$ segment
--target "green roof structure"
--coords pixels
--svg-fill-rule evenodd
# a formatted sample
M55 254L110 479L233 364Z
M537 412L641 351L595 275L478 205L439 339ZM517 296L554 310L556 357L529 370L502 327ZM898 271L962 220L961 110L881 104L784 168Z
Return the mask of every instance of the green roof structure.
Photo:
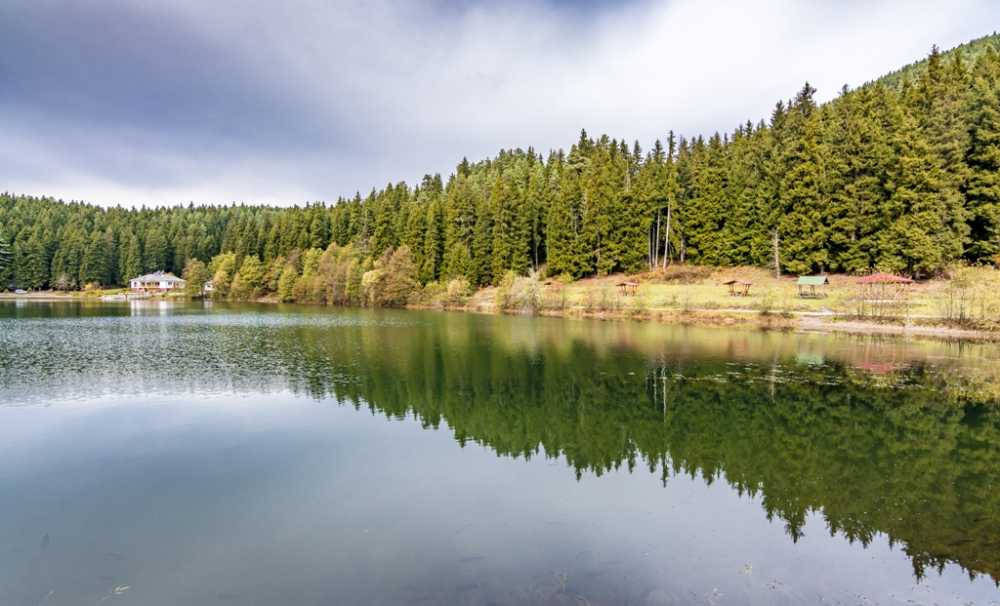
M815 276L799 276L797 283L800 286L820 286L829 284L829 278L825 275L819 275Z
M820 298L825 297L825 293L821 289L817 291L817 287L822 287L829 284L829 278L825 275L815 275L813 276L800 276L797 281L798 290L800 298Z

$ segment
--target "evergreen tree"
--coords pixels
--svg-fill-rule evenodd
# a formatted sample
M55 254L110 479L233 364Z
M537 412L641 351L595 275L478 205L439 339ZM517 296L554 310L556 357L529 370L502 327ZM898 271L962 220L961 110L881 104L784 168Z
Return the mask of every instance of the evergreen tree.
M970 228L970 244L967 251L968 257L973 261L996 260L1000 254L1000 55L991 50L976 63L970 97L969 118L970 130L969 147L967 155L968 177L966 194Z
M119 254L119 274L124 282L139 276L142 272L142 267L141 252L138 238L134 234L128 233L121 241L121 251Z
M13 283L14 277L14 257L12 245L5 232L0 226L0 289L6 289Z
M876 263L879 268L891 271L903 271L913 274L928 275L961 256L966 226L960 215L956 217L948 196L953 184L945 175L942 166L931 145L925 138L914 117L892 98L888 97L888 134L892 151L888 177L891 184L889 198L883 207L883 213L889 218L887 228L880 233Z
M111 260L111 255L108 243L103 233L95 230L91 235L86 247L80 267L80 280L82 284L89 284L106 285L110 283L110 269L108 264Z
M48 284L49 274L46 262L46 253L44 245L37 232L32 234L23 242L17 242L14 247L15 269L15 281L19 287L30 289L41 289Z
M806 83L793 102L785 119L785 130L781 160L783 169L778 194L782 216L778 223L778 235L782 266L790 272L802 274L829 267L827 231L824 219L827 210L823 190L823 154L820 116L813 99L815 89Z
M546 215L546 245L549 273L555 275L566 273L574 277L584 275L577 251L577 243L579 235L579 210L581 194L579 181L580 165L577 161L568 166L564 166L560 158L556 157L553 175L557 180L556 187L557 191Z
M471 262L472 283L479 286L489 284L493 278L493 253L492 249L493 237L493 214L488 206L484 206L477 215L473 238Z
M874 266L877 240L884 227L882 210L888 198L886 160L892 154L882 125L885 119L880 115L886 104L886 95L894 94L877 84L854 92L843 91L840 101L834 108L827 131L826 146L829 151L826 174L826 194L830 202L828 212L830 263L832 269L854 273L862 273Z
M439 195L434 195L432 199L427 203L425 224L426 226L423 246L424 258L419 274L422 282L437 280L441 273L444 254L444 236L443 215Z
M143 265L146 272L162 271L168 270L167 261L169 254L168 246L164 235L160 228L154 227L148 231L143 249Z

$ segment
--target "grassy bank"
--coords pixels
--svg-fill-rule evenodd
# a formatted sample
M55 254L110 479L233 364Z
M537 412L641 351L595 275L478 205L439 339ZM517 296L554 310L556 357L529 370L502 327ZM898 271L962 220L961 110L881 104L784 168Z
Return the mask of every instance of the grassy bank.
M766 270L750 267L716 268L678 264L666 270L627 276L620 274L569 281L531 276L508 276L500 285L472 290L465 281L458 280L445 284L412 285L410 294L402 296L411 308L457 310L484 313L505 313L610 319L637 319L679 324L719 326L752 326L777 329L898 334L949 338L1000 340L1000 270L983 267L960 267L941 277L908 286L904 299L875 313L863 303L865 295L855 276L831 275L819 298L800 298L795 276L776 277ZM0 293L0 299L98 300L105 295L117 295L127 290L118 288L72 292L42 291L19 295ZM748 296L731 296L726 281L739 280L751 283ZM274 293L260 293L248 300L277 304L281 298ZM618 285L626 281L636 283L634 294L623 294ZM302 298L301 302L328 303L332 300ZM168 298L183 297L183 293L171 293Z
M910 285L903 297L875 313L865 302L870 295L861 290L856 276L830 275L830 285L823 287L819 298L801 298L794 276L778 277L762 269L746 267L721 269L695 266L676 266L663 271L627 276L619 274L568 282L522 277L510 279L500 286L484 288L462 297L441 289L424 292L410 300L412 307L468 310L485 313L521 313L570 317L627 318L705 325L749 325L777 328L1000 339L1000 271L990 268L959 268L943 277ZM752 283L748 296L731 296L726 281L739 280ZM634 294L623 294L618 285L625 281L636 283Z

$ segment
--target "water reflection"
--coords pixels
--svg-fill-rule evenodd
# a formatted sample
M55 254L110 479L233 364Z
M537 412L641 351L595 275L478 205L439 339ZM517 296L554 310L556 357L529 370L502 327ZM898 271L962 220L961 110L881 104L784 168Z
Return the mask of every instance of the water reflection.
M542 456L564 459L578 478L623 469L647 469L666 485L682 476L726 484L760 501L765 517L781 521L790 540L799 541L809 520L820 516L828 531L865 546L882 534L908 555L917 579L952 562L971 574L1000 579L1000 409L997 404L997 350L994 346L711 330L647 325L403 312L337 312L310 308L200 307L135 304L116 306L0 306L0 400L11 406L28 406L114 393L264 393L290 390L320 400L330 399L395 419L416 418L425 427L448 427L460 444L479 443L499 455L529 459Z

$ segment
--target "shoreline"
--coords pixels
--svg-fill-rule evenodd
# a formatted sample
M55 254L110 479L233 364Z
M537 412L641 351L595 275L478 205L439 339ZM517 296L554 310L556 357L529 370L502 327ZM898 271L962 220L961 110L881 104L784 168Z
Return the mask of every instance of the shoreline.
M668 324L724 328L749 328L823 334L836 333L863 335L881 335L908 338L979 342L1000 342L1000 331L986 330L953 326L937 326L895 321L880 322L862 320L839 314L790 311L761 312L756 310L736 308L722 308L681 310L672 308L653 308L641 311L631 310L590 310L580 307L519 312L499 309L494 305L480 304L470 305L431 305L421 304L407 305L401 309L471 313L490 315L532 315L557 318L614 321L627 320ZM43 291L24 294L0 293L0 301L67 302L72 301L104 303L99 297L78 292L61 292ZM269 304L317 306L322 304L300 303L280 303L272 297L260 297L246 302ZM188 301L192 299L174 296L144 298L145 301L156 300ZM944 321L943 317L922 319Z
M1000 331L995 331L948 326L932 326L909 323L865 321L837 315L778 311L765 314L754 310L734 309L702 309L685 311L668 308L651 309L638 313L631 311L591 311L579 308L563 310L540 310L536 313L499 310L493 307L481 306L455 306L409 305L405 309L473 313L488 315L519 315L574 319L591 319L609 321L632 321L720 328L747 328L821 334L837 333L863 335L881 335L908 338L978 342L1000 342Z

